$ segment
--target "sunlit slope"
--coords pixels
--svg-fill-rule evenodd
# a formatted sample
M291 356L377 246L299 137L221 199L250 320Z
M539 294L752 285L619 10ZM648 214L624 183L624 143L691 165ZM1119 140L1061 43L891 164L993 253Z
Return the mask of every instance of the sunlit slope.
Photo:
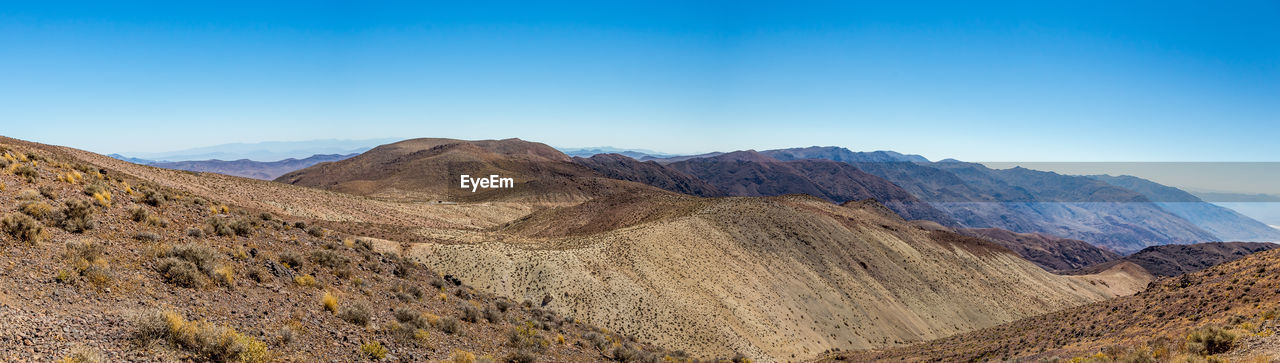
M503 242L415 245L408 253L441 271L497 294L539 302L551 297L547 306L573 317L695 354L718 355L736 352L778 360L808 359L831 348L853 349L877 347L941 337L1136 291L1151 278L1140 271L1108 274L1104 285L1094 276L1067 277L1050 274L1001 247L979 239L913 227L882 207L839 206L808 196L706 199L661 194L657 196L605 198L570 207L542 211L498 229Z

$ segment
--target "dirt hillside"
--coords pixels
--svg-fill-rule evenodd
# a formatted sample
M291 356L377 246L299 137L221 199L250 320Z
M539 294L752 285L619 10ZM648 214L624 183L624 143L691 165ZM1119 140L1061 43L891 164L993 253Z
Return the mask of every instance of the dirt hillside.
M1256 253L1200 271L1173 277L1161 278L1150 287L1135 295L1089 304L955 336L895 349L839 353L827 356L826 360L864 361L970 361L1003 360L1034 361L1078 358L1082 361L1215 361L1208 358L1245 362L1280 361L1280 298L1280 278L1275 273L1280 267L1280 249Z
M1139 269L1088 276L1059 276L1048 273L1004 248L986 241L943 231L928 231L910 225L883 207L840 206L810 196L705 199L673 195L602 198L571 207L544 210L493 230L496 241L477 243L423 243L410 246L408 255L490 293L522 299L544 299L553 310L648 341L700 355L744 354L767 361L807 360L829 349L866 349L937 338L1138 291L1151 279Z

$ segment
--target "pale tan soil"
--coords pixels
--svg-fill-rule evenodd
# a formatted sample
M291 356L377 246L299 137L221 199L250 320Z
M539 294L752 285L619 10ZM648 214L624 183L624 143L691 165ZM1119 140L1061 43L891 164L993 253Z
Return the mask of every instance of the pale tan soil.
M1151 276L1138 269L1118 269L1094 276L1061 276L1050 274L996 245L939 244L925 231L877 211L840 207L811 197L695 199L693 212L598 233L557 238L506 236L507 241L466 244L421 243L410 246L410 255L445 273L455 275L482 290L519 299L554 298L549 307L572 317L697 355L726 355L737 352L771 361L807 360L829 349L865 349L932 339L1133 292L1145 287ZM521 221L548 222L547 228L557 229L565 223L550 223L575 214L563 211L548 211L549 218L531 217ZM509 229L538 234L539 229L518 225Z

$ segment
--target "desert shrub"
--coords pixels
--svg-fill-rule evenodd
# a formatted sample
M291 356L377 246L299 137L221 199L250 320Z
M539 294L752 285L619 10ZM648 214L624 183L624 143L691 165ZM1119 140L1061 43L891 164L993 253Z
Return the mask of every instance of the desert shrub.
M218 253L211 247L190 243L174 246L161 257L170 257L189 262L195 266L199 271L207 276L212 276L213 274Z
M94 183L84 186L83 193L87 196L92 196L96 194L109 194L109 191L106 186L100 183Z
M264 221L270 221L274 219L275 218L273 214L269 212L262 212L259 214L259 218Z
M1234 344L1236 338L1235 334L1225 329L1214 326L1207 326L1191 333L1187 337L1186 346L1188 351L1195 354L1204 355L1211 355L1224 353L1231 349Z
M17 198L19 200L35 200L41 198L41 196L39 192L33 189L24 189L18 193Z
M527 322L525 324L517 326L507 331L507 344L512 347L518 350L533 350L540 351L550 345L549 342L541 336L531 323Z
M58 271L57 281L68 284L75 276L79 276L92 285L98 287L106 286L113 278L108 268L108 264L104 257L102 246L91 241L73 241L66 244L66 250L63 255L64 261L69 265L71 270Z
M190 237L200 238L204 237L205 234L203 230L198 228L190 228L186 231L186 235Z
M23 213L37 219L44 219L51 218L54 212L52 207L47 203L40 201L27 201L19 204L19 210Z
M66 231L76 233L81 233L94 228L96 224L92 217L94 211L91 203L86 200L69 200L64 203L64 207L55 216L60 226Z
M317 285L317 280L313 276L309 275L298 275L294 277L294 282L298 285L306 287L313 287Z
M314 263L318 265L336 269L347 267L350 261L347 257L338 252L330 250L318 250L311 253L310 260Z
M452 355L451 361L455 363L476 363L476 358L474 354L467 351L461 350L457 350Z
M254 224L251 218L247 217L240 217L231 222L229 226L234 233L235 234L241 236L249 236L253 233L254 229Z
M363 326L368 325L371 317L371 313L366 305L362 303L357 302L355 303L349 304L338 313L338 316L343 320L356 325Z
M457 319L450 317L444 317L439 319L438 326L440 329L442 331L449 334L457 334L461 333L461 325Z
M326 291L321 298L322 305L324 309L333 313L338 313L338 300L336 296Z
M54 189L48 186L39 186L38 191L42 197L51 200L57 200L57 194Z
M533 363L537 362L536 356L530 352L522 351L517 351L506 356L502 361L509 363Z
M224 266L223 267L215 268L212 276L215 282L222 286L227 287L235 287L234 278L234 271L230 267Z
M0 219L0 229L17 240L26 242L33 245L43 241L47 235L42 224L28 215L16 213L11 213Z
M594 332L588 332L583 335L583 339L587 341L591 346L598 350L603 351L609 344L608 339L600 333Z
M495 305L497 308L499 312L507 312L511 306L511 302L508 300L504 299L500 299L496 301Z
M155 242L160 240L161 236L155 232L151 232L147 231L148 232L141 232L135 235L135 238L140 241L149 242Z
M295 269L303 265L302 259L297 253L290 251L286 251L279 256L279 262L284 264L289 267Z
M85 347L78 347L72 349L69 354L59 361L61 363L100 363L105 361L101 353L91 348Z
M393 271L393 274L398 277L405 278L411 275L413 271L415 266L413 262L406 258L398 258L395 263Z
M189 288L194 288L199 286L203 278L195 264L176 258L168 257L160 260L157 266L157 271L161 273L162 277L166 282L177 286Z
M400 308L396 308L393 312L394 317L399 323L418 329L424 329L430 327L430 322L427 317L411 309L402 307Z
M654 354L628 345L618 345L612 350L613 360L620 362L655 362L659 361L658 357Z
M325 233L325 229L321 227L317 226L313 226L311 227L306 229L306 232L311 236L319 238L320 237L324 237Z
M445 281L442 279L436 278L432 278L430 282L429 282L431 286L438 289L442 289L445 285Z
M364 238L356 238L353 243L355 249L366 253L373 252L374 248L371 240Z
M370 359L375 360L379 360L384 359L388 351L379 342L375 341L363 343L360 347L362 354L363 354Z
M108 189L102 183L95 183L85 186L84 191L85 195L93 198L94 202L103 207L108 207L111 205L112 195Z
M33 167L29 165L25 164L19 164L13 171L15 175L23 177L29 182L34 182L38 176L37 170Z
M143 344L159 339L165 340L198 356L199 360L225 362L233 361L242 362L267 362L271 359L266 344L250 336L238 332L232 328L202 321L187 321L179 314L172 311L153 310L141 313L134 317L134 338Z
M464 303L461 308L461 312L462 320L471 323L476 323L480 318L480 313L478 309L473 306L469 304Z
M168 200L167 195L150 187L140 187L138 191L142 194L140 201L145 204L158 207Z
M210 229L210 233L219 236L235 236L235 230L231 226L224 218L215 217L210 218L208 222Z
M485 320L491 323L499 323L502 319L502 315L497 311L491 307L487 307L483 310L482 314Z
M412 301L420 299L424 296L424 292L416 285L402 283L395 286L392 290L397 299L406 302Z
M297 221L295 222L294 222L293 226L298 229L306 229L308 224L304 221Z

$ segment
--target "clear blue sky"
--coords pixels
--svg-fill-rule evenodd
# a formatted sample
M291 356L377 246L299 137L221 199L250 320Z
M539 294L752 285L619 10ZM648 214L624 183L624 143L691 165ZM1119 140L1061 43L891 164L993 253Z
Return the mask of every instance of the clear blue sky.
M857 150L889 149L931 157L984 161L1280 161L1280 2L1130 2L1024 1L962 5L924 2L556 2L460 2L415 4L387 2L300 2L294 3L173 1L108 5L92 2L33 1L0 5L0 134L102 152L161 151L232 142L385 137L525 138L558 146L618 146L682 153L834 144Z

